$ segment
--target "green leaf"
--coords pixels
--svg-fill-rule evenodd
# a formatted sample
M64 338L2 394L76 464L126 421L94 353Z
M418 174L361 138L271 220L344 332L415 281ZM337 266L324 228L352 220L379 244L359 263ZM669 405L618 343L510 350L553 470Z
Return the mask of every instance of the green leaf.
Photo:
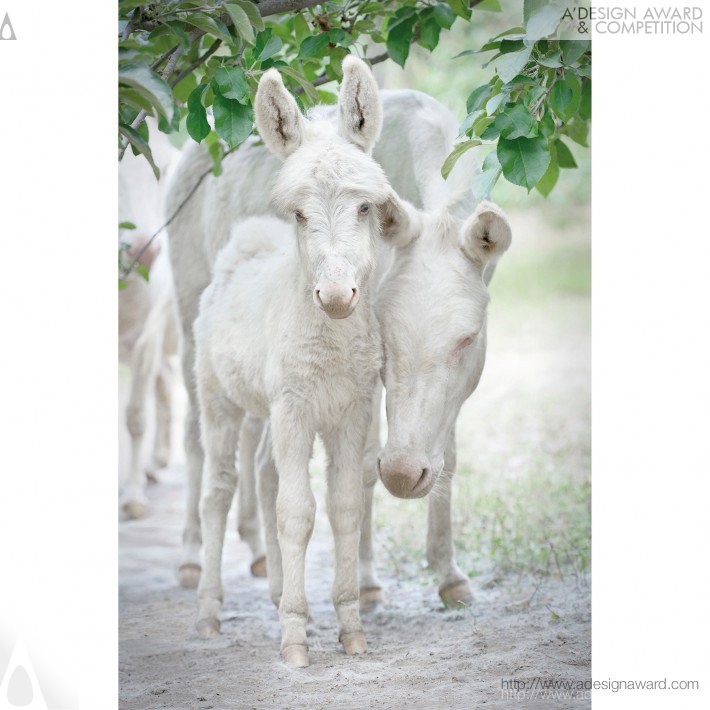
M248 44L254 44L255 40L255 35L250 21L244 9L240 5L228 3L224 6L232 20L233 24L239 34Z
M535 42L548 36L552 35L557 28L561 20L565 10L564 3L553 0L525 0L524 5L524 12L526 31L526 36L530 42Z
M193 13L187 16L186 22L202 30L207 34L215 37L228 44L234 44L234 39L229 33L228 29L221 20L217 20L203 13Z
M224 144L223 142L215 131L210 131L209 135L205 138L205 143L212 158L213 162L212 174L217 178L222 172L222 160L224 156Z
M189 134L196 142L200 142L207 137L211 130L207 118L206 111L202 103L202 98L208 87L207 83L202 83L192 91L188 99L188 114L186 122L186 127Z
M497 58L494 62L494 66L498 75L504 83L511 81L517 75L522 71L530 58L531 52L531 47L525 47L517 52L512 52L504 54Z
M446 0L456 15L468 21L470 18L471 11L468 7L468 3L467 0Z
M477 4L473 9L495 12L501 12L502 8L499 0L483 0Z
M518 103L511 108L506 109L503 113L498 115L495 120L496 125L500 132L501 138L509 139L513 139L522 137L531 138L536 136L538 132L536 120L523 105Z
M118 285L119 290L123 290L126 289L127 285L127 282L124 280L119 278Z
M481 144L481 141L477 140L468 140L463 142L456 144L452 152L448 155L443 164L441 170L441 174L444 179L447 179L456 162L466 152L472 148Z
M299 59L307 59L318 55L330 42L330 38L327 33L323 34L309 36L304 39L300 46L298 56Z
M537 63L548 68L560 68L563 64L561 58L561 53L559 49L557 49L547 54L539 56L537 59Z
M579 78L567 70L564 79L558 80L552 88L550 95L550 104L556 115L564 122L568 121L579 109L581 94L581 84Z
M143 279L147 282L149 281L149 269L145 264L137 263L135 266L136 271L138 272Z
M265 27L264 22L259 10L255 4L249 0L233 0L235 4L241 7L245 12L252 26L259 32L263 31Z
M497 153L505 178L511 183L525 187L530 192L547 170L550 162L550 153L547 140L543 137L531 138L525 138L521 137L510 140L501 138L498 143Z
M551 160L548 169L538 182L536 188L543 196L547 197L554 187L558 180L560 171L557 163L553 160Z
M215 73L215 78L220 94L226 98L235 100L242 102L249 98L249 86L244 72L238 67L219 67Z
M435 20L430 18L421 25L419 33L420 37L419 41L424 47L430 51L434 50L438 44L441 28Z
M475 120L472 125L472 133L477 136L482 137L488 127L493 123L495 119L491 117L484 114Z
M133 223L129 221L124 221L119 223L118 227L120 229L135 230L137 226Z
M466 103L466 109L468 113L481 109L483 106L485 101L491 92L492 88L489 84L485 84L473 90L469 96Z
M517 52L523 50L527 45L520 39L504 39L500 43L499 48L500 54L507 54L513 52Z
M434 6L433 17L440 27L449 30L457 17L449 5L441 2L439 2Z
M185 22L193 26L211 36L220 39L228 44L234 44L234 37L229 34L229 30L222 20L216 20L202 12L195 12L185 18Z
M589 128L588 123L576 116L563 129L564 133L570 137L575 142L585 147L588 147L588 134Z
M483 163L481 172L475 175L472 180L471 187L474 197L479 201L489 197L495 184L501 175L502 169L497 157L496 151L492 151L486 158Z
M173 88L174 95L176 100L182 103L186 102L190 94L196 87L198 83L195 73L190 73L176 85Z
M388 33L386 44L388 54L396 63L403 67L408 56L413 34L413 26L416 18L410 17L394 26Z
M279 66L278 69L282 74L295 80L303 88L305 92L314 102L318 102L318 93L313 85L305 76L289 66Z
M577 168L576 162L570 150L566 144L559 139L554 142L557 159L557 162L560 168Z
M592 94L591 79L586 79L582 85L582 93L580 101L579 113L582 118L586 120L591 119L592 113Z
M190 50L190 43L189 38L183 27L183 23L175 21L167 21L167 25L178 39L185 53Z
M319 89L317 91L319 103L327 105L332 105L337 104L338 100L338 96L331 92Z
M487 114L490 115L494 114L498 109L501 103L507 98L507 94L502 92L491 97L487 102L485 108Z
M228 99L216 94L214 101L213 108L216 132L226 141L231 149L242 143L251 133L252 127L252 110L235 100Z
M589 40L561 40L560 45L562 52L562 59L564 64L568 66L577 61L585 52L589 50L591 43Z
M549 138L554 134L556 127L552 114L548 110L545 114L539 123L539 132L544 136Z
M147 141L133 128L122 123L119 127L119 131L136 151L147 159L155 175L156 179L160 179L160 172L154 161L151 150Z
M175 106L171 88L164 80L145 65L137 63L125 63L119 69L119 82L134 89L148 100L168 121L172 122Z
M279 37L274 36L270 36L266 42L258 57L261 62L275 55L281 50L283 43Z
M294 33L299 45L311 34L310 28L303 14L299 13L294 16Z

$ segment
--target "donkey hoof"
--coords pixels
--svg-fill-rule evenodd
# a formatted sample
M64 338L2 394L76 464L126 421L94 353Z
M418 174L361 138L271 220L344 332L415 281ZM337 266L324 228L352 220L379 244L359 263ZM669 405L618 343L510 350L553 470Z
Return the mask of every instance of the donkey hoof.
M250 568L252 576L265 578L267 575L266 559L263 555L252 562Z
M181 565L178 571L179 582L181 587L188 589L196 589L199 583L201 569L200 565L193 563L186 563Z
M304 668L309 666L309 659L307 646L303 645L291 645L282 649L282 658L289 667L296 668Z
M148 483L152 485L158 483L157 470L152 468L145 471L146 478Z
M370 611L376 608L381 603L384 601L384 596L381 588L378 587L360 588L360 611Z
M125 515L129 519L138 519L144 516L147 511L147 504L138 500L127 500L122 503L122 509Z
M367 650L367 645L364 633L360 632L353 632L342 634L340 640L347 655L355 655L365 653Z
M219 619L212 617L202 619L198 620L196 627L200 637L205 639L213 637L220 633L220 623Z
M473 598L468 580L461 580L445 587L439 590L439 594L443 602L448 605L454 607L461 605L467 606L473 603Z

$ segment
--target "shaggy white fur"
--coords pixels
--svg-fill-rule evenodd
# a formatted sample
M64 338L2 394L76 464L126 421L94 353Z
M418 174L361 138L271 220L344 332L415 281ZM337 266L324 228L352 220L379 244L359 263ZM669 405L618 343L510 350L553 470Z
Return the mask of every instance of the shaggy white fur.
M274 198L288 221L269 216L253 217L233 226L231 238L216 260L212 282L203 293L194 327L196 363L195 372L205 464L205 478L200 507L204 545L204 567L199 584L198 630L203 636L219 632L222 595L221 561L226 519L237 484L235 454L244 413L268 419L277 480L262 504L266 519L277 524L278 545L269 544L267 557L273 600L278 601L282 630L282 656L291 666L308 666L306 623L308 615L304 582L305 551L313 529L315 506L308 469L315 434L320 434L328 453L328 512L335 539L336 568L333 595L341 641L348 654L366 651L365 637L359 615L358 549L364 504L362 463L376 381L381 365L381 342L371 303L370 284L375 266L375 243L381 237L379 206L395 199L380 167L362 151L363 141L353 142L353 132L305 131L303 121L290 110L293 99L285 90L279 75L269 74L261 83L256 108L257 123L269 138L287 158L274 189ZM344 96L356 97L360 91L378 94L368 67L354 57L345 64ZM373 106L372 98L351 105ZM374 134L369 114L362 121Z
M183 366L191 403L186 429L189 491L180 577L183 586L194 586L199 578L201 533L198 509L203 455L199 437L199 421L193 374L194 350L192 330L200 295L208 283L217 252L228 240L230 224L248 216L277 212L282 215L318 204L316 176L306 178L297 161L287 161L279 174L279 159L251 138L224 162L222 177L207 178L170 228L171 251L184 338ZM379 248L374 283L381 284L393 259L420 248L411 246L415 234L423 252L425 243L435 256L455 219L469 217L477 205L467 185L477 168L472 151L463 155L446 181L439 175L441 166L458 133L458 125L451 113L431 97L415 91L380 91L384 124L373 154L402 201L389 199L379 206L390 244L410 247L399 249ZM320 156L312 156L311 166L317 175L330 176L328 164L330 145L346 132L346 126L363 130L362 137L349 139L367 150L377 135L375 120L344 122L341 115L344 106L355 104L350 89L358 84L345 82L338 107L317 107L305 118L293 111L295 103L272 72L261 80L270 82L268 94L281 110L276 112L273 103L266 103L256 119L267 146L280 157L295 157L304 139L319 147ZM380 452L379 423L381 392L376 392L372 406L373 416L365 453L366 505L360 548L360 572L361 600L365 603L381 598L381 587L374 570L370 527L372 491L377 477L377 459ZM203 146L190 145L185 151L168 198L168 209L178 205L193 186L196 176L209 169L211 159ZM454 558L446 550L451 534L437 532L450 530L450 508L431 495L429 525L432 537L444 541L435 548L444 550L442 566ZM422 309L419 330L425 337L438 333L437 319L446 319L451 306L446 299L460 300L453 289L434 289L426 293L440 304L441 314ZM258 485L270 489L269 476L274 468L263 440L256 464L263 474ZM240 462L244 443L256 450L260 428L253 421L240 444ZM262 554L257 535L248 540L256 557ZM486 338L479 338L475 347L483 360ZM436 276L442 281L451 280L444 270ZM254 486L240 487L241 494L253 490ZM485 272L486 282L493 272L490 265ZM380 295L376 289L372 298L376 305ZM240 468L245 481L250 469ZM293 123L279 125L289 115ZM367 90L368 102L376 94ZM338 224L337 214L333 213L333 226ZM360 106L374 107L363 99ZM450 406L457 412L455 397ZM453 251L463 258L460 248ZM389 428L398 426L390 419ZM361 162L368 157L360 152Z

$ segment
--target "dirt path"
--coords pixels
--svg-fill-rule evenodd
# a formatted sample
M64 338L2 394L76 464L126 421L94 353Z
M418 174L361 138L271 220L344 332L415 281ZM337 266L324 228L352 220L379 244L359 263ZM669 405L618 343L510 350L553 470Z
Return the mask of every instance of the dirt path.
M149 488L150 510L146 519L120 524L120 707L126 710L157 708L186 709L299 708L442 708L454 710L481 707L587 708L590 700L541 687L541 681L586 682L590 677L590 606L588 574L540 575L536 556L551 540L575 530L569 489L589 478L589 301L570 280L577 262L585 269L587 234L556 233L543 223L515 215L516 248L496 275L498 292L493 302L488 361L481 387L465 406L458 425L459 465L454 489L457 550L463 570L472 572L475 602L471 610L445 610L421 555L426 516L425 501L398 501L378 490L375 508L377 569L385 586L386 604L363 618L370 651L363 657L346 657L337 640L336 618L329 598L333 571L332 538L324 511L321 466L316 459L312 468L319 516L307 556L307 592L313 621L309 630L311 667L294 672L279 661L279 618L268 597L266 580L249 576L249 552L237 538L234 518L230 518L225 552L223 630L217 639L202 641L195 632L196 592L179 589L176 577L184 502L180 441L181 414L176 412L175 467L160 474L160 483ZM508 548L516 559L519 573L490 577L491 531L485 524L493 518L505 521ZM501 682L512 679L537 683L533 691L502 690ZM550 481L570 482L549 498ZM498 497L486 498L483 492L491 486ZM126 435L121 425L122 451L126 450ZM540 291L533 302L525 294Z
M291 671L279 659L279 628L277 614L268 597L266 581L248 575L248 548L237 540L233 520L225 553L225 599L222 634L217 640L202 641L194 631L195 592L178 589L175 577L182 504L182 470L164 471L160 484L150 487L153 514L142 521L122 523L120 539L120 708L176 708L369 708L471 708L483 703L491 707L510 707L515 701L501 697L501 678L531 679L537 677L582 681L590 678L588 594L554 582L537 591L529 608L517 611L515 602L529 593L510 595L503 584L493 590L475 589L475 605L471 611L444 610L434 589L410 582L399 585L394 577L383 575L388 603L364 618L370 652L363 657L345 657L337 641L337 628L329 592L332 575L332 540L321 511L308 556L307 588L313 622L310 626L311 666L307 670ZM529 702L530 707L587 707L588 702L541 699ZM555 622L551 610L563 620Z

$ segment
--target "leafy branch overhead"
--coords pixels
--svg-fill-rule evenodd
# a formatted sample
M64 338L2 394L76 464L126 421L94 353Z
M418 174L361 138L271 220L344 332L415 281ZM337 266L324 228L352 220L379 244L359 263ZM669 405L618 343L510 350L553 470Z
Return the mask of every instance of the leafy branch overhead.
M483 66L492 66L494 73L489 82L473 90L467 100L467 115L460 128L462 138L445 162L442 174L446 178L456 161L466 150L482 143L496 144L496 149L488 154L481 173L473 178L473 189L479 198L487 197L501 175L511 183L525 187L529 191L535 188L547 197L558 181L561 168L573 168L577 166L566 140L587 147L591 120L591 70L592 54L590 41L552 39L564 13L564 5L553 0L524 0L524 26L511 28L499 34L479 49L466 50L455 58L467 57L464 61L481 61L479 55L494 53Z
M270 67L277 67L304 110L318 103L333 103L337 96L321 87L341 79L343 57L352 52L369 57L372 64L391 59L403 67L414 44L433 52L444 33L457 22L484 22L486 14L480 10L500 11L503 0L412 0L376 2L365 0L318 2L314 0L119 0L119 157L128 149L145 157L158 175L148 142L146 116L157 116L160 130L168 134L184 129L197 142L205 141L214 160L214 173L219 174L223 157L253 132L252 103L260 76ZM488 62L494 73L489 83L471 92L462 131L466 143L458 144L442 168L446 176L460 155L476 145L497 142L497 151L486 158L483 173L474 178L474 189L487 194L501 173L513 183L550 193L561 167L574 167L574 160L562 137L586 145L590 112L591 52L587 42L556 42L537 35L550 21L549 7L544 18L538 16L549 0L525 0L525 25L500 34L481 49L467 50L452 65L452 70L467 71L456 63L479 60L478 52L496 52Z

